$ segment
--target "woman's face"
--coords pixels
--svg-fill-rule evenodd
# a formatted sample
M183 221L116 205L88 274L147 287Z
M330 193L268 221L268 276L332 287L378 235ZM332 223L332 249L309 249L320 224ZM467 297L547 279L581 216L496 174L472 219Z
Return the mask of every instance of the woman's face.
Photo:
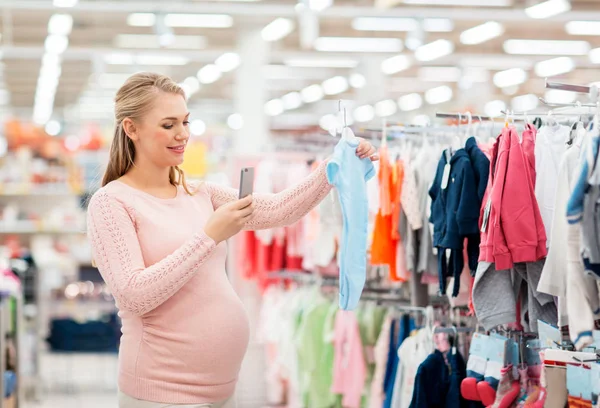
M153 108L143 118L135 123L135 134L131 136L134 141L136 149L136 158L147 160L159 167L168 167L182 164L184 155L185 147L190 136L189 127L189 114L185 100L181 95L161 92L157 96Z

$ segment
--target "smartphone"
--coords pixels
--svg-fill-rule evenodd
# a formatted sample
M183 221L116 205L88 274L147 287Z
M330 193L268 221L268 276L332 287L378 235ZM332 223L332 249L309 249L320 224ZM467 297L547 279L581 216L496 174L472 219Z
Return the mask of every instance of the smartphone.
M246 167L241 169L240 181L239 196L240 199L244 198L249 195L253 194L254 174L254 168L250 167Z

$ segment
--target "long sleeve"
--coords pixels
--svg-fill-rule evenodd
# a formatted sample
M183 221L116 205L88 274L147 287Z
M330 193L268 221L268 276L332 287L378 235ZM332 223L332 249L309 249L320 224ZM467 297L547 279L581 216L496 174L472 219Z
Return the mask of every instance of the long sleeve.
M178 291L188 280L192 278L198 269L211 255L216 246L214 241L202 231L198 231L192 238L171 254L150 267L146 267L136 232L133 210L128 208L121 202L104 191L100 191L91 198L88 209L88 235L90 239L94 259L102 276L108 285L120 309L141 316L158 307Z
M471 166L468 165L463 167L462 176L462 183L461 194L457 211L458 231L461 237L473 234L477 234L479 230L478 224L479 220L479 214L480 208L477 204L478 202L477 187L474 173Z
M276 194L261 194L257 193L253 195L253 201L255 208L254 212L244 229L253 230L275 228L293 224L307 214L325 198L332 188L326 178L326 162L324 162L304 180L295 186ZM205 183L215 209L225 204L238 199L238 190L211 183Z

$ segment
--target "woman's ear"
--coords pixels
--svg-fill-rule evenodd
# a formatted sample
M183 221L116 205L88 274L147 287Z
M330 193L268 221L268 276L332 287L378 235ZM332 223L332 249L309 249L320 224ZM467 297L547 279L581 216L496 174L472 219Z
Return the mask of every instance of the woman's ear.
M137 130L136 126L133 120L129 118L125 118L122 122L122 126L124 131L129 138L134 141L138 140Z

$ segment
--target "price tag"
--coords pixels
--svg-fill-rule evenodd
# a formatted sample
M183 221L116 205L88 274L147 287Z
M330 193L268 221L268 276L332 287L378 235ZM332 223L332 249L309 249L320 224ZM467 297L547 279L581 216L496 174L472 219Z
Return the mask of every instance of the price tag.
M491 199L491 194L486 204L484 211L483 220L481 230L481 232L485 232L487 228L491 211L492 200Z
M450 164L446 164L444 167L442 182L441 188L444 189L446 189L447 188L450 176L450 172L451 168Z

